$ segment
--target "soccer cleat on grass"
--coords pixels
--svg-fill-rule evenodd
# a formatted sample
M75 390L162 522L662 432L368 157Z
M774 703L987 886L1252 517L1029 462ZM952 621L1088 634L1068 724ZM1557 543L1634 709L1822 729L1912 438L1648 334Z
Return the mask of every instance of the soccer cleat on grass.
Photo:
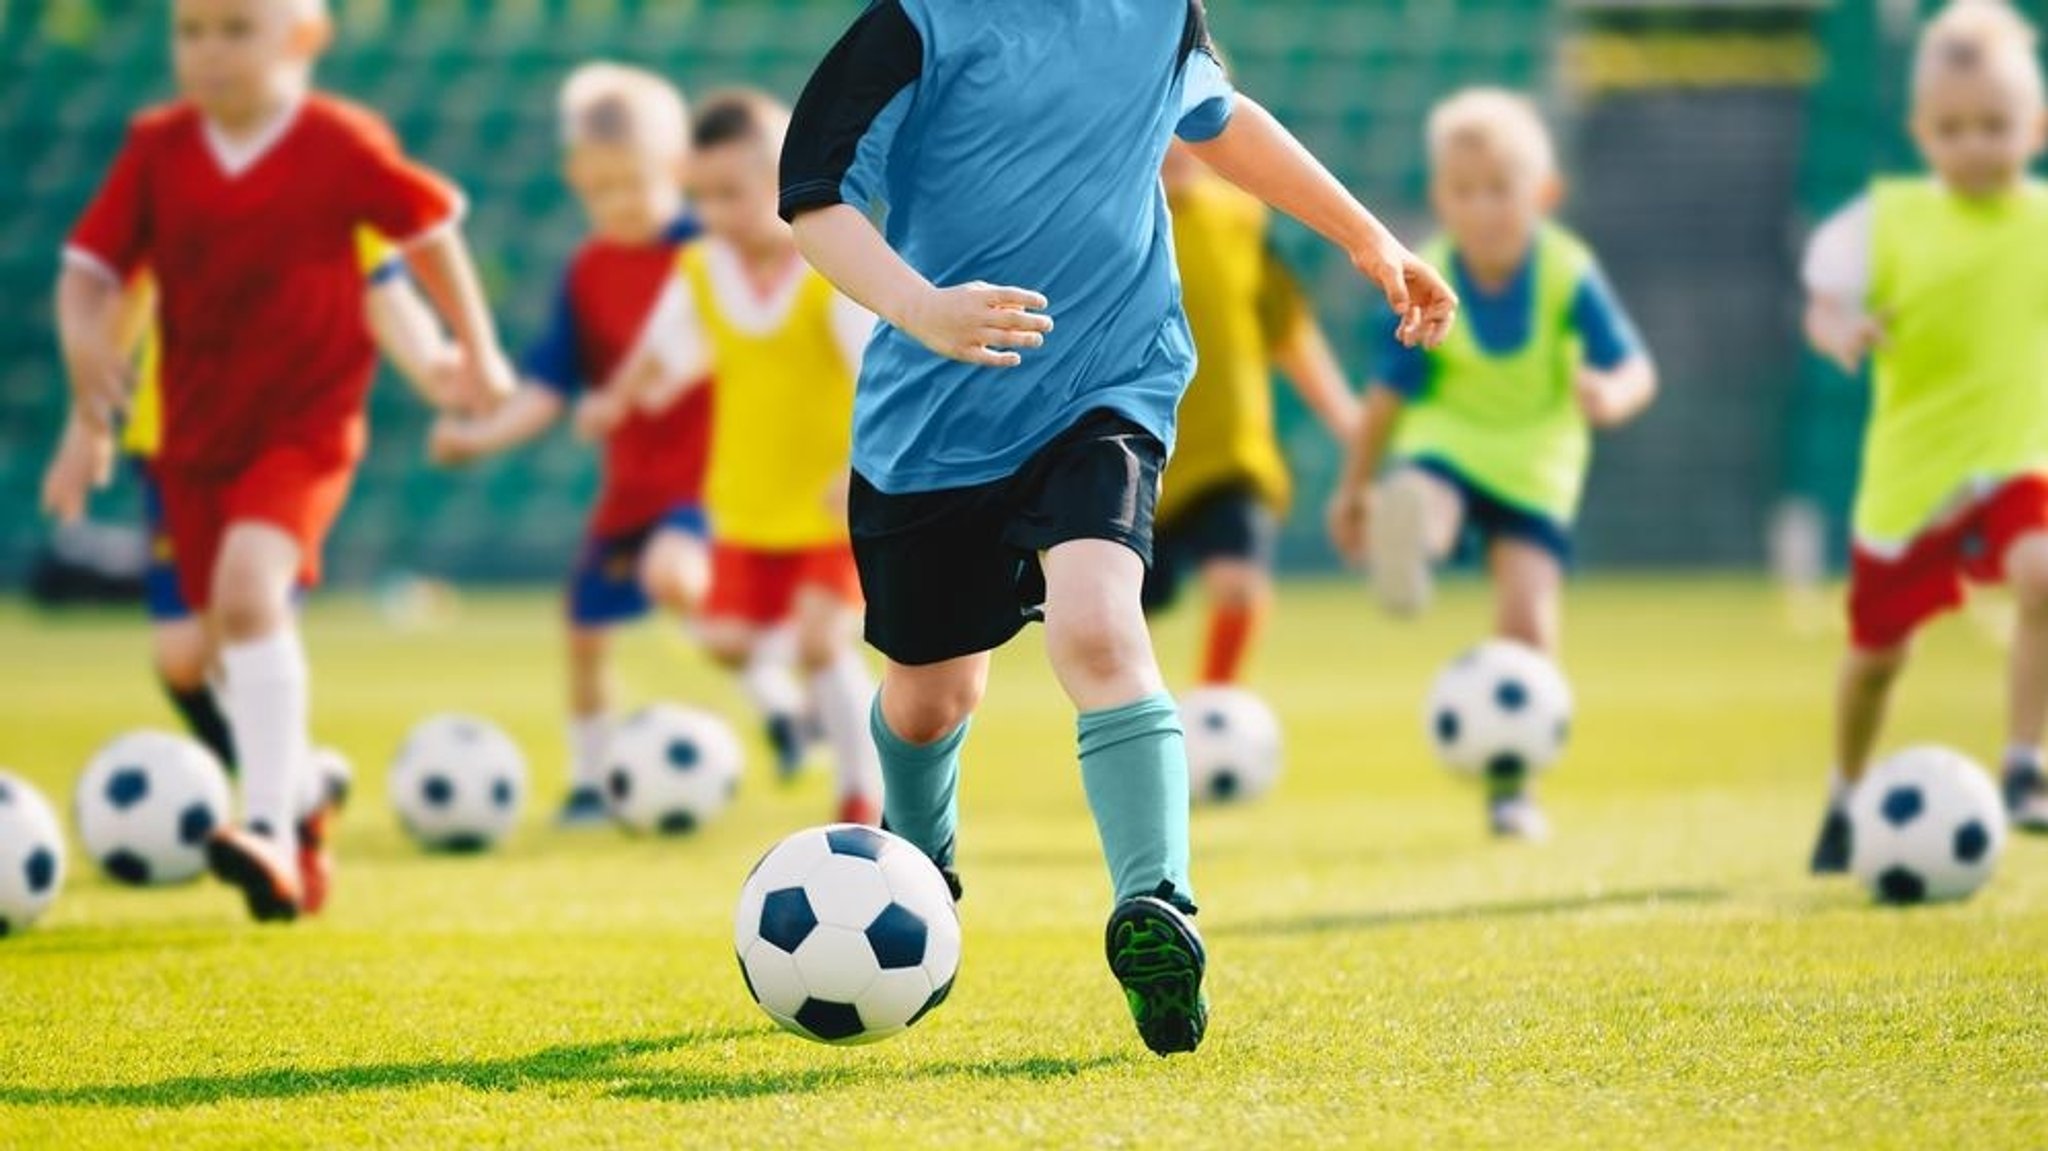
M1495 797L1488 802L1489 827L1496 838L1536 843L1547 841L1551 833L1549 820L1532 796L1523 792Z
M580 785L573 788L564 800L555 817L556 827L566 829L578 829L605 825L611 822L610 810L603 795L595 786Z
M877 800L865 795L856 794L843 797L839 802L837 822L863 825L873 827L878 826L881 820L881 809Z
M1401 618L1421 614L1433 599L1434 588L1428 544L1429 480L1417 471L1402 470L1389 477L1377 488L1369 528L1369 566L1374 592L1384 611Z
M339 816L339 808L328 804L297 824L298 849L297 862L300 889L299 910L308 915L317 914L323 909L331 890L335 869L335 860L331 844L331 834Z
M1853 843L1852 826L1845 807L1838 802L1831 802L1826 814L1810 860L1810 872L1815 875L1844 874L1849 870Z
M785 783L792 781L802 773L811 742L808 738L804 720L793 713L778 713L768 717L765 723L765 734L774 754L778 777Z
M1110 969L1122 987L1137 1029L1148 1049L1161 1056L1194 1051L1201 1043L1207 1025L1208 1007L1202 985L1206 967L1205 947L1191 919L1195 907L1176 894L1171 884L1162 884L1154 894L1122 900L1107 923L1105 946Z
M270 837L255 829L228 827L215 832L206 845L206 859L212 875L242 892L252 917L259 922L289 922L299 915L302 893L295 860L286 860Z
M2010 821L2015 828L2030 833L2048 833L2048 779L2039 768L2029 765L2016 765L2007 769L2004 776L2002 789Z

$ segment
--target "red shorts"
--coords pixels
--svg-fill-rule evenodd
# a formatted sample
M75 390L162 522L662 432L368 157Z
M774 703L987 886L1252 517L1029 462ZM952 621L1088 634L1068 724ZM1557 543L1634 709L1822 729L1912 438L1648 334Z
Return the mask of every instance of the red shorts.
M800 589L817 588L856 608L864 603L851 545L843 543L790 551L761 550L715 542L715 522L712 555L712 584L703 614L711 620L735 620L766 627L790 619Z
M1928 621L1965 603L1968 583L1993 584L2004 581L2007 554L2018 541L2031 533L2048 531L2048 476L2026 476L2007 483L1958 517L1924 533L1902 555L1884 559L1858 547L1854 553L1849 602L1852 641L1859 650L1884 650L1904 642Z
M211 586L221 544L230 526L253 521L280 529L298 542L303 557L299 580L308 588L318 582L325 540L345 502L355 475L354 462L289 447L268 449L237 473L221 477L163 470L153 473L161 493L172 558L181 593L195 611L204 610L211 601Z

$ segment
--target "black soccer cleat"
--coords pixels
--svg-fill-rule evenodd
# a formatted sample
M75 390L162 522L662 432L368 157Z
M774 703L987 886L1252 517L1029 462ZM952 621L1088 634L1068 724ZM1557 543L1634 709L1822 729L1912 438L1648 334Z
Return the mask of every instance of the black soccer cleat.
M2048 779L2039 768L2026 764L2009 767L2003 777L2002 791L2011 825L2024 832L2037 834L2048 833Z
M785 783L791 782L802 773L810 742L806 737L804 724L798 716L788 713L778 713L769 716L765 722L765 736L772 749L779 779Z
M1852 826L1845 809L1838 804L1829 806L1810 860L1810 872L1815 875L1843 874L1849 871L1852 851Z
M214 876L242 893L252 918L259 922L288 922L298 918L302 896L295 860L282 859L274 841L258 830L229 827L218 831L207 841L205 854L209 869Z
M579 829L607 825L612 821L609 807L602 792L596 786L578 785L565 798L555 817L556 827L564 829Z
M1132 1017L1147 1048L1161 1056L1197 1050L1206 1031L1208 1008L1202 985L1206 967L1206 949L1192 921L1193 905L1176 893L1170 883L1163 883L1154 894L1122 900L1108 920L1105 945L1110 970L1123 988Z

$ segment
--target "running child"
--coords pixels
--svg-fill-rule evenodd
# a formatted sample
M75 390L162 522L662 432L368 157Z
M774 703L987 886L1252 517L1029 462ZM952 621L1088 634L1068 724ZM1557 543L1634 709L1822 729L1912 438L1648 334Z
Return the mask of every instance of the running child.
M1219 174L1325 234L1391 297L1405 340L1439 341L1455 319L1456 297L1258 105L1235 94L1212 52L1200 0L1045 0L1027 7L962 0L884 0L868 7L822 63L799 103L782 164L782 209L812 265L883 320L864 358L854 418L850 524L867 606L866 636L889 660L870 723L883 762L885 823L953 871L961 749L987 681L991 652L1042 615L1051 663L1079 713L1080 770L1112 878L1107 955L1147 1047L1161 1054L1195 1049L1206 1027L1205 952L1192 920L1186 759L1176 706L1164 690L1140 604L1160 483L1195 354L1179 294L1160 168L1175 133Z
M1381 604L1397 616L1419 614L1430 601L1434 569L1470 534L1480 546L1494 585L1497 634L1555 656L1559 646L1561 589L1571 556L1571 535L1591 457L1593 431L1625 425L1651 405L1657 388L1656 369L1586 243L1550 219L1562 192L1552 139L1532 103L1504 90L1476 89L1457 94L1434 110L1428 125L1432 205L1444 232L1423 253L1449 270L1469 321L1435 350L1406 347L1387 324L1361 425L1328 515L1336 549L1355 563L1368 563ZM1525 777L1516 775L1488 780L1488 822L1498 837L1542 839L1549 827Z
M404 157L388 129L369 112L311 89L312 67L332 33L319 0L177 0L173 7L173 58L181 99L137 117L106 181L71 237L58 289L59 325L76 415L88 432L104 433L128 400L126 354L113 333L125 283L146 266L161 290L163 449L154 466L182 595L217 637L229 728L240 765L245 826L222 828L207 845L213 873L241 891L255 919L285 921L322 906L332 875L321 812L302 841L293 810L310 768L307 665L293 617L294 590L317 581L323 542L346 498L367 435L364 405L376 354L364 320L355 232L364 225L395 239L469 364L466 403L488 405L509 389L511 378L457 225L463 203L452 187Z
M1815 874L1846 871L1853 844L1845 804L1878 743L1891 693L1921 626L1966 602L1968 584L2006 582L2018 603L2018 623L2009 668L2004 794L2014 824L2029 831L2048 831L2048 782L2043 779L2041 743L2048 716L2048 392L2041 383L2048 357L2048 315L2036 285L2048 250L2048 190L2027 174L2042 145L2048 113L2034 30L2011 6L1986 0L1957 0L1924 29L1913 65L1911 131L1931 176L1880 180L1818 230L1806 255L1807 335L1818 351L1852 373L1871 363L1874 394L1854 512L1854 555L1848 606L1852 642L1840 672L1831 796L1810 864Z
M700 635L715 658L744 673L780 633L793 630L812 705L837 767L839 821L871 824L880 820L880 772L866 717L876 686L856 643L863 603L845 520L855 378L875 320L804 263L789 226L777 215L777 166L788 125L788 111L765 94L741 90L710 97L695 121L691 195L707 236L683 252L677 275L650 325L646 349L651 365L627 370L639 380L717 380L706 499L714 531L711 587Z
M1149 613L1170 607L1187 577L1197 578L1207 603L1208 617L1199 682L1208 685L1236 684L1271 602L1273 554L1293 484L1275 425L1271 370L1276 365L1339 443L1351 442L1360 407L1298 282L1271 247L1271 214L1264 204L1208 170L1185 143L1174 142L1163 171L1186 310L1200 363L1178 411L1178 442L1162 483L1152 566L1145 582L1144 603Z

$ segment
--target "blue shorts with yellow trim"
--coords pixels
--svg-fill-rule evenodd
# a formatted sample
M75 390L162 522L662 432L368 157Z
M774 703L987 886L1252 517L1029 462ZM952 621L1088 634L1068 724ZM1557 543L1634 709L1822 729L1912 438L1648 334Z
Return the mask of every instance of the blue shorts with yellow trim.
M144 526L149 550L148 562L144 572L144 599L148 618L154 623L173 623L191 619L192 613L181 592L174 563L171 538L166 524L161 494L145 463L138 460L134 469L141 489Z
M588 540L571 575L567 592L568 617L574 626L589 628L605 627L638 620L653 608L640 581L641 560L649 542L660 532L679 532L705 541L710 538L709 521L701 505L678 505L660 519L636 530Z

